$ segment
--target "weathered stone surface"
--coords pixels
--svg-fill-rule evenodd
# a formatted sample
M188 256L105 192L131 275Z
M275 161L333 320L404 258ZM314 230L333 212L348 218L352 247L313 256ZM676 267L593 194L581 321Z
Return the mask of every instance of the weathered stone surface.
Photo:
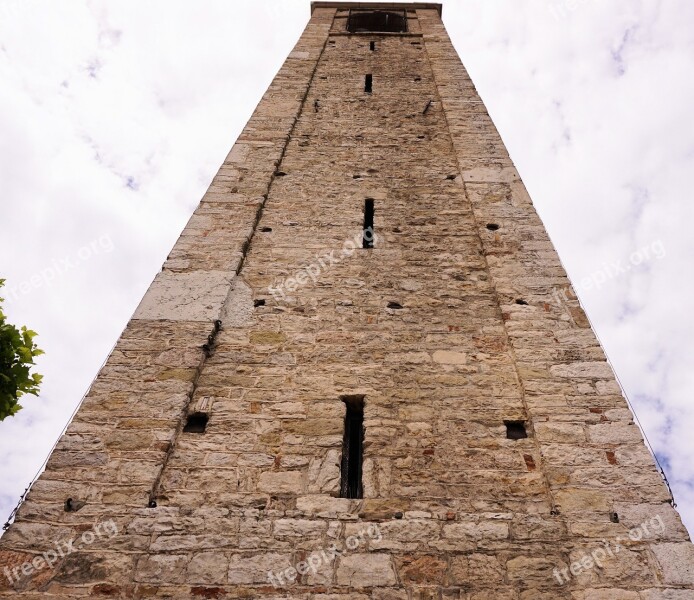
M253 289L240 277L235 277L231 283L228 294L224 302L220 317L225 327L242 327L251 325L253 321L253 313L254 309L253 302Z
M457 523L443 526L443 535L450 538L497 539L506 539L509 535L509 523L488 521L484 522Z
M185 579L185 572L188 559L187 555L155 555L147 555L139 559L137 564L135 581L151 583L160 583L164 581L170 583L182 583Z
M268 576L270 574L280 574L291 567L291 562L288 554L262 553L254 556L232 555L229 562L228 581L231 584L264 584L269 585L271 581Z
M354 503L348 499L337 498L321 495L313 495L311 496L302 496L297 499L297 509L310 515L336 517L341 514L351 513Z
M518 556L509 560L506 564L507 575L510 581L523 582L532 581L555 585L557 582L554 575L554 569L562 569L566 565L557 557L552 557Z
M336 571L336 584L356 588L390 586L396 584L396 578L391 557L387 554L354 554L341 558Z
M218 318L230 288L232 276L230 273L218 271L199 271L184 273L162 271L156 277L134 314L134 318L144 320L170 320L210 322Z
M439 350L433 353L433 358L434 362L443 364L458 365L462 365L466 363L466 356L464 353L447 351L443 350Z
M650 589L641 592L640 600L690 600L692 596L691 590L681 589Z
M641 598L637 592L614 588L607 589L590 589L583 591L574 592L572 596L575 600L639 600Z
M561 507L564 512L579 512L602 511L608 511L610 507L610 501L605 491L576 488L567 488L559 491L556 496L557 504Z
M274 522L273 534L277 537L296 537L298 538L319 536L327 530L328 526L327 522L302 519L279 519Z
M397 561L399 578L403 583L407 583L437 585L441 584L445 579L448 564L442 557L429 555L421 556L414 556L406 555Z
M338 494L340 486L340 465L341 457L340 453L336 448L327 452L324 458L312 460L309 466L308 476L309 480L308 489L309 493L329 493Z
M0 565L15 568L61 544L77 543L98 524L112 518L119 533L96 539L11 588L0 583L1 598L262 598L266 600L684 600L693 594L691 545L583 311L568 290L569 281L498 132L450 42L435 5L406 6L409 31L395 35L346 34L348 8L318 5L306 30L223 163L133 319L127 327L11 528L0 541ZM363 398L362 498L340 498L346 405ZM376 240L372 249L362 248L365 199L374 199ZM624 547L602 565L575 568L599 549ZM209 415L204 433L184 429L182 420L195 411ZM505 421L524 421L528 438L508 439ZM365 74L372 74L373 93L364 93ZM81 509L65 512L68 497Z
M586 435L583 426L570 423L556 422L549 422L547 423L537 423L535 426L535 431L538 438L544 443L548 444L554 442L568 444L580 445L586 443ZM568 452L575 451L575 445Z
M304 492L304 475L299 471L289 471L285 472L265 472L261 474L258 486L258 490L274 494L298 494Z
M694 546L690 542L679 543L653 544L651 548L661 568L664 583L670 585L694 585Z
M608 363L604 362L581 362L563 365L557 365L550 368L550 374L558 377L576 379L580 378L601 379L612 379L613 373Z
M229 568L229 561L225 555L217 552L202 552L194 555L187 567L186 576L186 582L190 584L222 584L226 582L227 578L227 572Z
M451 560L451 575L453 583L464 585L468 585L473 582L480 582L483 586L501 584L504 579L504 570L498 557L493 555L475 554L454 556Z
M641 436L636 424L612 423L602 424L592 425L588 427L588 437L591 442L595 443L620 444L637 443L641 441Z

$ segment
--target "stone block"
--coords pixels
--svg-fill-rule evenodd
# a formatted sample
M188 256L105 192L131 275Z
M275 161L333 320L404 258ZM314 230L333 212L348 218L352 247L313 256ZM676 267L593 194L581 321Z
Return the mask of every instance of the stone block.
M653 544L651 549L659 564L662 574L663 582L667 585L694 585L694 544L687 542L675 543Z
M335 575L336 584L359 589L362 588L392 586L396 584L397 580L390 555L375 553L371 554L356 554L343 556L339 561Z
M303 473L299 471L281 471L277 472L263 472L260 476L258 486L258 491L274 494L300 494L304 492L305 484L305 477Z

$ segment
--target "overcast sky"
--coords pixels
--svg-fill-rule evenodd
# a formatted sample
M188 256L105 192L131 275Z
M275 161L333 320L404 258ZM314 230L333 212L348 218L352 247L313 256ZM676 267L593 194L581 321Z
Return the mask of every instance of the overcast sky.
M0 521L4 521L45 458L153 278L228 151L308 20L309 0L198 1L164 0L0 0L0 277L6 278L5 308L10 320L36 329L45 355L39 363L45 378L41 398L27 397L20 415L0 423ZM694 3L689 0L444 0L444 22L503 137L616 370L668 474L686 524L694 531L694 320L690 317L694 239L688 227L694 220L687 176L694 173Z

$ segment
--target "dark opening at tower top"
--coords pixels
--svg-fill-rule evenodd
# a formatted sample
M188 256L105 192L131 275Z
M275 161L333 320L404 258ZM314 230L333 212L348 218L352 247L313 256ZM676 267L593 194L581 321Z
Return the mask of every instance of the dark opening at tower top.
M377 32L392 33L399 33L407 31L407 20L405 12L377 11L351 11L347 23L347 28L350 33L373 33Z

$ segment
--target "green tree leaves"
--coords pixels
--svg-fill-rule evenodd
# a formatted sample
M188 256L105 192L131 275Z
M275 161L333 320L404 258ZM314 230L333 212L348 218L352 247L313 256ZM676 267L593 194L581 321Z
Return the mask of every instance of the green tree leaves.
M18 329L13 325L6 323L6 317L2 311L2 298L0 298L0 422L9 416L13 416L22 408L18 401L24 394L38 395L42 376L31 372L35 358L43 353L33 341L37 334L25 327ZM0 287L4 286L5 280L0 279Z

